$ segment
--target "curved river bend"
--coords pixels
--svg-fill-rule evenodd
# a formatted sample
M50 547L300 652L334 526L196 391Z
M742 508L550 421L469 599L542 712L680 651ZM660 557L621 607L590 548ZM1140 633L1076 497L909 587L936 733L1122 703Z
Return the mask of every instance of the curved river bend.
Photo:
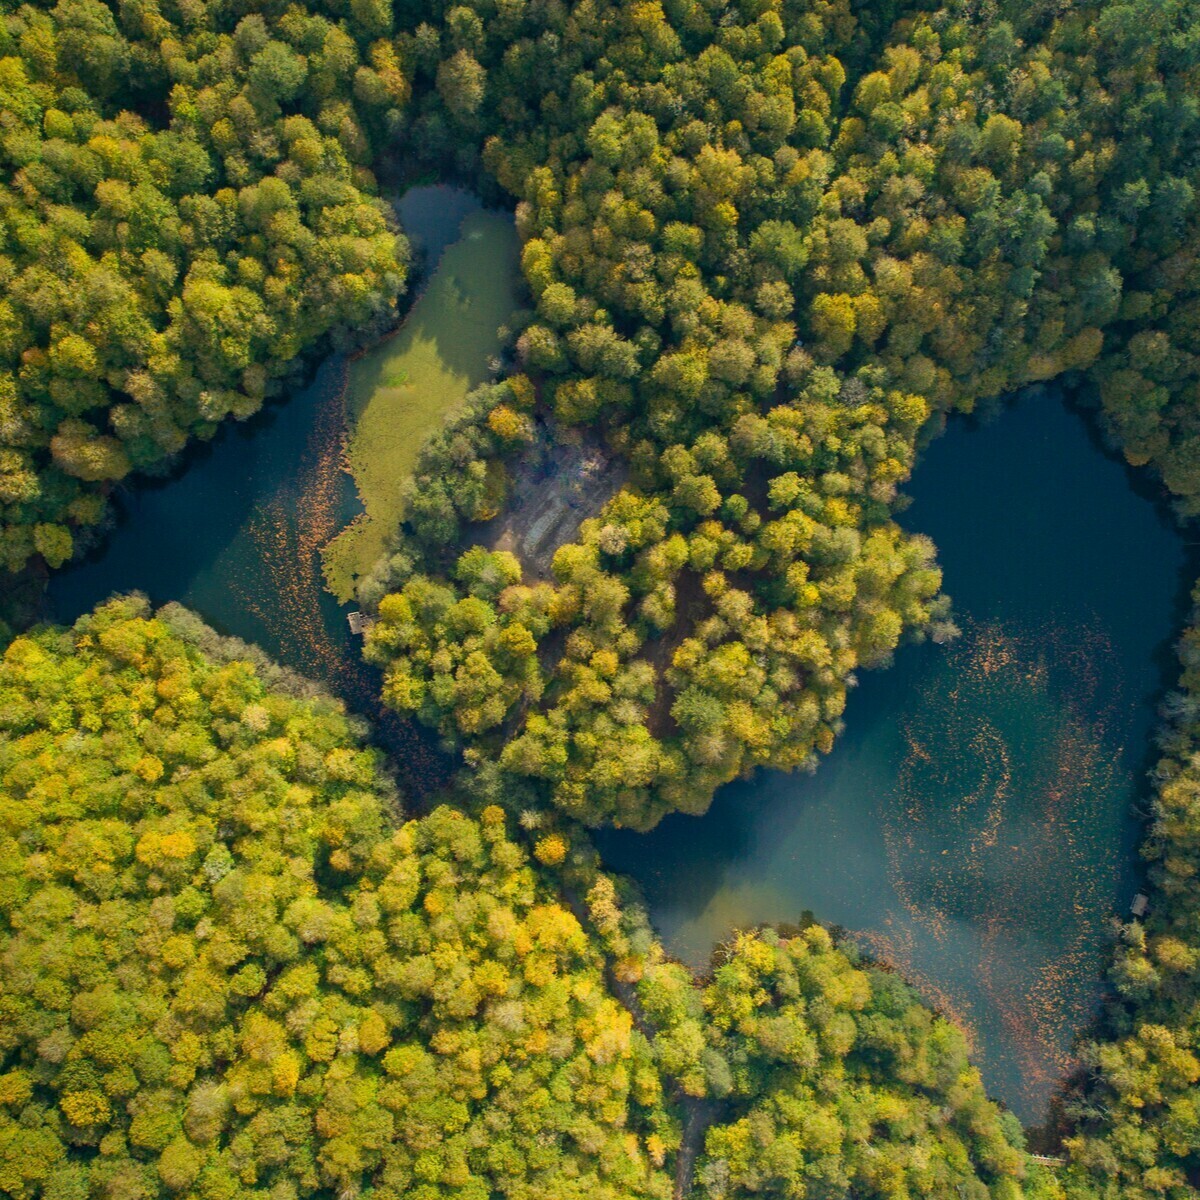
M1157 701L1171 678L1169 646L1181 620L1184 546L1158 510L1130 487L1129 472L1094 445L1083 418L1045 391L1024 397L989 423L958 421L924 455L907 490L914 502L899 520L934 539L963 636L948 646L906 646L889 670L865 672L846 709L846 731L814 775L766 772L723 789L705 818L673 816L648 835L620 832L597 835L607 866L638 878L669 951L703 971L714 947L736 927L815 918L842 926L871 954L896 967L969 1032L989 1090L1031 1127L1045 1121L1051 1095L1071 1067L1071 1043L1095 1012L1114 914L1126 912L1137 886L1135 805L1142 791Z
M1071 1040L1094 1012L1113 913L1125 911L1135 889L1136 825L1130 814L1147 761L1156 697L1171 678L1166 648L1182 617L1182 546L1155 508L1130 488L1128 472L1093 445L1082 420L1047 393L1018 402L986 428L962 420L931 446L915 474L903 523L934 538L964 636L950 647L905 647L890 670L865 673L847 708L845 734L814 776L765 773L723 789L706 818L669 818L651 835L616 833L597 837L609 866L638 878L669 950L700 969L734 926L798 921L807 913L847 928L868 951L898 967L971 1033L988 1088L1030 1126L1042 1122L1054 1087L1069 1069ZM171 481L129 489L119 498L125 517L96 558L55 575L48 592L53 617L68 622L113 592L141 589L157 604L179 599L221 631L258 643L279 660L326 683L374 721L411 797L443 781L446 767L427 738L378 706L378 677L361 662L340 608L322 588L319 551L358 511L354 489L341 467L344 360L327 361L309 387L243 426L228 426ZM413 188L400 202L402 220L432 268L478 202L460 190Z
M446 781L448 765L434 749L435 738L380 706L378 674L360 659L358 641L350 636L344 610L324 588L319 551L362 511L353 482L342 466L347 406L359 398L344 394L355 378L342 354L322 363L310 384L244 423L225 423L211 443L194 449L173 478L120 489L116 497L119 523L96 555L53 576L47 592L51 617L69 623L115 592L143 591L156 606L175 600L198 612L217 632L258 644L275 659L328 686L373 723L378 740L392 753L410 798L418 798ZM482 208L472 193L443 184L410 188L396 204L401 224L413 243L421 273L411 292L417 298L465 219Z

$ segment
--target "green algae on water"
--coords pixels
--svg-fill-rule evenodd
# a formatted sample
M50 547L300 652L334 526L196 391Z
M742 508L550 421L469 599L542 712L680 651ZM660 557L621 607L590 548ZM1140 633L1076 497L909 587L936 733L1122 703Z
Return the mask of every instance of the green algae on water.
M402 521L404 485L414 467L421 445L470 391L492 375L491 363L502 348L502 330L516 307L518 238L510 216L481 210L464 218L459 239L445 250L430 281L395 335L353 360L347 367L345 402L349 431L346 442L346 465L353 478L364 510L322 553L326 584L342 604L352 599L356 581L370 570L386 550L388 536Z

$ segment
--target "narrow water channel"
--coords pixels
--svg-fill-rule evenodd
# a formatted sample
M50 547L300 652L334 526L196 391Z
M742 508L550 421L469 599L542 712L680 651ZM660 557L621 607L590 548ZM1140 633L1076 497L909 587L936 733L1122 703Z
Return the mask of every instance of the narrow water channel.
M445 781L446 767L428 734L380 706L378 674L361 660L359 642L349 634L345 613L323 587L319 550L360 511L353 483L342 467L346 358L335 354L321 365L310 384L246 422L226 424L210 444L190 451L178 471L166 481L141 481L116 493L117 525L94 556L52 576L47 597L50 617L66 624L116 592L142 591L157 605L178 600L223 634L258 644L276 660L322 682L372 722L377 739L392 753L407 793L413 798ZM410 293L417 294L467 215L481 208L478 199L464 189L436 185L409 189L396 204L401 224L413 243L417 270Z
M806 913L843 927L872 955L893 965L969 1032L989 1090L1031 1127L1044 1121L1050 1096L1071 1067L1071 1042L1095 1012L1114 914L1126 912L1137 885L1135 803L1142 794L1157 700L1168 682L1169 644L1179 627L1184 549L1161 512L1131 488L1127 470L1095 445L1082 418L1048 392L1013 404L989 423L958 421L928 449L907 490L914 501L900 522L933 537L963 635L950 646L907 646L889 670L863 672L847 707L845 733L814 775L765 772L723 789L706 817L673 816L648 835L621 832L597 835L605 863L642 883L655 925L671 952L703 972L713 949L737 927L800 921Z

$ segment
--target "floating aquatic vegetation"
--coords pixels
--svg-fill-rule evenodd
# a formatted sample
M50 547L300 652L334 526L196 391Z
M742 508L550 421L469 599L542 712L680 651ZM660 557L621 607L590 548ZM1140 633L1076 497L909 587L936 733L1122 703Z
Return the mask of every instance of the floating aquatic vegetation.
M1094 624L1025 631L1009 623L967 623L964 636L925 677L920 695L901 724L904 748L892 797L880 807L889 879L901 908L884 931L864 935L874 951L916 979L936 974L941 986L925 988L968 1030L984 1058L999 1051L1000 1039L978 1035L982 1008L999 1017L1005 1046L1030 1107L1037 1107L1073 1066L1068 1037L1087 1022L1094 1005L1121 856L1110 829L1126 800L1115 716L1121 702L1110 642ZM931 970L931 964L954 957L951 970Z
M331 636L321 601L322 587L319 556L321 548L338 532L342 482L340 461L343 432L341 405L336 398L319 408L293 479L264 497L257 506L246 529L261 557L263 572L238 582L242 602L277 635L281 658L333 683L354 666L343 642Z

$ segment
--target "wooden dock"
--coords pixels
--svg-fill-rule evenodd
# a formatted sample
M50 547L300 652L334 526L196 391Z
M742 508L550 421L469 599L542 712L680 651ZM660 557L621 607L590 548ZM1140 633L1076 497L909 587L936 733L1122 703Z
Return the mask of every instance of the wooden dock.
M357 610L346 615L350 631L353 635L362 636L374 625L374 618Z

